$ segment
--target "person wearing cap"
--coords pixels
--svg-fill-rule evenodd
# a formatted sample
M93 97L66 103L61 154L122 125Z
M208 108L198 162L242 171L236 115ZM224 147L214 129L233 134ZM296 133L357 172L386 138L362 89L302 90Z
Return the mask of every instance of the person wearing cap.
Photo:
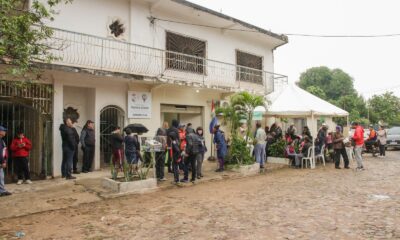
M88 120L85 125L81 132L80 141L82 147L83 153L83 158L82 171L83 173L87 173L91 171L92 166L94 157L95 149L95 139L94 122L90 120Z
M365 145L372 145L376 142L377 138L378 137L376 132L373 127L373 125L369 125L369 131L370 131L368 139L365 141Z
M364 143L364 131L362 127L356 122L353 122L352 124L352 128L355 129L354 136L351 138L354 140L355 144L354 152L356 161L357 161L357 166L356 170L364 170L363 163L362 155L362 151Z
M213 130L214 136L214 144L216 144L217 156L219 164L219 168L215 171L218 172L223 172L224 170L224 160L227 153L227 147L224 135L222 131L220 129L220 125L216 125Z
M25 181L28 185L29 184L33 183L31 181L29 167L29 161L28 159L29 153L32 147L31 141L25 136L24 135L24 131L21 130L17 131L17 137L13 139L10 147L12 151L12 155L16 170L18 178L17 186L18 185L22 185L23 181L25 177Z
M6 144L3 139L6 135L7 130L5 127L1 126L0 127L0 197L11 195L12 194L5 189L4 180L4 170L7 166L7 149Z
M340 126L336 126L336 131L333 135L332 137L334 152L335 167L336 169L340 169L340 156L342 156L344 160L344 168L349 169L349 161L345 147L344 140L345 139L343 135L341 130L342 130Z

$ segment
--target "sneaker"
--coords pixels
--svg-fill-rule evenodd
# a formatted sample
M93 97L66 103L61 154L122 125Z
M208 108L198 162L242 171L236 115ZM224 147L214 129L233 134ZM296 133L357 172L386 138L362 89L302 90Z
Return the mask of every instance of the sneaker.
M181 179L180 182L183 183L187 183L190 182L186 179Z
M1 192L0 197L5 196L9 196L13 194L7 191L2 193Z
M23 180L18 180L17 185L21 185L23 182Z
M67 175L66 180L73 180L77 178L73 176L72 176L68 176Z
M28 179L28 181L27 179L25 183L28 184L32 184L32 181Z
M159 181L166 181L168 179L164 178L160 178L162 179L159 179Z
M225 170L221 169L217 169L217 170L214 171L216 172L223 172Z

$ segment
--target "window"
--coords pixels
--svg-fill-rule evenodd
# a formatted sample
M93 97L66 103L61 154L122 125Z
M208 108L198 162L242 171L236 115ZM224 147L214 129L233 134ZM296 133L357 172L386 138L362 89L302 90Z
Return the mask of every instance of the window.
M240 51L236 51L236 65L238 65L236 69L237 71L236 75L236 79L239 81L243 81L255 83L259 84L263 84L263 65L262 67L263 58L259 56L257 56L247 53Z
M205 73L204 59L206 55L206 42L198 40L193 38L187 37L169 32L167 32L166 39L166 47L167 51L166 56L166 64L167 68L203 74Z

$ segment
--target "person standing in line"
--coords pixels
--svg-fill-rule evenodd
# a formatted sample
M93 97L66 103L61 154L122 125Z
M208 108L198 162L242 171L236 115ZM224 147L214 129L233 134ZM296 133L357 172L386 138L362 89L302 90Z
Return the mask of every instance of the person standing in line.
M200 152L201 153L197 155L196 163L197 169L196 170L197 175L197 179L203 178L204 177L202 173L202 165L204 160L204 156L207 151L207 149L204 137L204 131L202 127L198 127L196 130L196 134L197 134L201 142Z
M378 137L379 145L380 156L378 157L385 157L385 150L387 142L387 132L384 128L384 126L379 126L379 129L377 133Z
M336 127L336 132L333 134L332 139L334 151L335 168L338 169L340 169L340 156L342 156L344 161L344 167L345 169L349 169L349 161L343 140L345 139L342 133L341 127L339 126Z
M256 130L255 139L256 143L254 151L255 155L256 162L260 164L260 170L263 169L264 169L264 163L266 156L265 147L266 149L265 143L266 145L266 140L267 136L264 129L261 127L261 123L257 121L256 126Z
M192 128L187 128L186 131L186 138L185 155L185 159L184 178L180 181L183 182L188 182L189 172L189 166L191 167L191 171L192 173L191 178L191 182L195 184L196 176L196 169L197 171L196 160L200 157L198 156L202 154L200 152L202 145L202 143L199 136L198 136Z
M121 128L118 126L116 126L113 131L111 135L111 145L113 156L112 161L115 169L118 169L122 171L123 167L123 145L124 139L121 133Z
M172 119L172 126L168 129L167 134L167 143L169 148L169 152L168 154L172 161L172 167L174 175L174 183L177 184L179 183L179 164L182 159L181 156L180 144L179 131L178 129L179 125L179 121L174 119L173 121Z
M24 131L20 130L17 133L17 137L13 139L10 147L12 151L12 155L16 169L18 180L17 185L21 185L22 184L24 179L27 184L32 184L32 182L30 176L29 165L29 161L28 159L29 153L32 147L31 141L26 137L25 137L23 132Z
M363 129L357 122L353 122L352 124L352 128L355 129L354 136L352 137L355 143L354 154L355 152L355 158L357 162L357 166L356 170L364 170L363 163L362 155L362 151L364 143L364 131Z
M227 153L227 147L224 135L222 131L220 129L220 125L216 125L214 128L214 144L216 144L217 156L219 164L219 168L215 171L218 172L223 172L224 170L224 160Z
M82 131L81 132L80 141L82 148L83 152L83 156L82 173L86 173L93 171L91 170L94 158L95 150L95 139L94 122L90 120L88 120L85 125Z
M73 162L75 151L77 147L77 143L74 130L73 124L71 119L67 117L64 121L64 124L61 124L59 129L61 134L62 142L63 156L63 160L61 168L62 173L62 177L64 177L68 180L76 179L76 177L72 176Z
M0 125L0 197L12 195L12 194L5 189L4 179L5 175L4 170L7 166L7 149L6 144L3 139L6 135L7 129L4 127Z
M78 145L79 147L80 138L78 133L75 127L73 125L74 136L76 143L76 148L74 153L73 162L73 173L76 174L80 174L80 172L79 172L77 167L78 163L78 157L79 149Z
M140 150L140 144L137 135L133 134L131 129L127 128L125 131L126 135L124 139L125 147L125 153L126 159L128 163L130 166L130 173L137 172L138 170L138 165Z
M318 132L316 142L317 145L316 150L317 153L325 154L326 153L321 153L322 147L324 145L326 146L327 135L328 127L326 123L323 123L321 127Z
M186 126L183 124L179 126L179 130L180 148L180 152L183 153L184 153L186 146ZM185 156L183 155L181 156L182 160L179 164L179 167L180 173L184 172L185 166L185 160L184 162Z
M161 143L161 150L155 153L156 163L156 176L159 181L164 181L168 180L164 177L165 157L166 153L165 149L167 149L167 131L163 128L159 128L157 131L156 136L156 140Z

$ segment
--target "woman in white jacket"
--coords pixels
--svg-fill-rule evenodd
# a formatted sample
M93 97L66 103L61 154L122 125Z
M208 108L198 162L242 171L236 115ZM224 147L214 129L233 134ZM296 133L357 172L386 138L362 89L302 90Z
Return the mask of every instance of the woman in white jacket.
M387 140L387 133L383 126L380 126L378 132L377 132L379 143L380 157L384 157L385 155L385 151Z

